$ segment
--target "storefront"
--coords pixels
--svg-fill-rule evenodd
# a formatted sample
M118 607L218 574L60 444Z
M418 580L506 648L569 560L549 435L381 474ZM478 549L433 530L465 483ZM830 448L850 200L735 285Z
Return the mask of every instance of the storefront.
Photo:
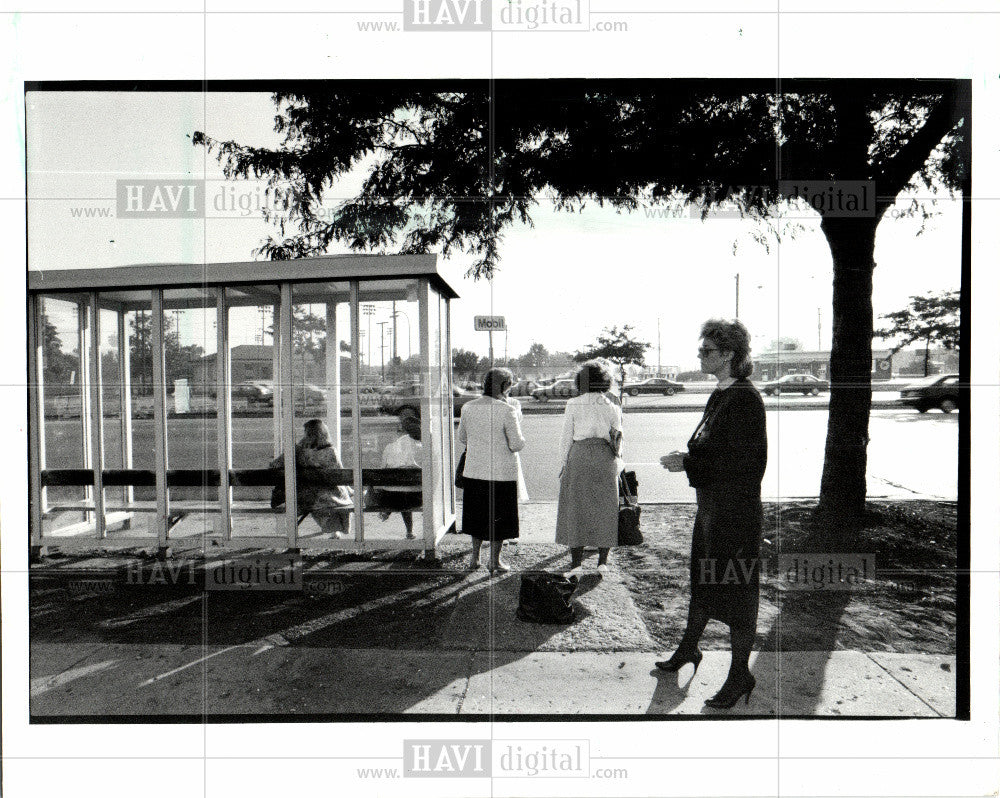
M212 546L338 550L421 549L430 554L456 518L449 300L458 296L439 273L434 255L380 256L352 255L269 262L140 265L97 270L28 272L30 541L34 557L45 553L45 548L156 548L159 553ZM306 420L322 420L342 469L323 471L326 483L302 482L314 493L345 488L350 502L346 535L334 538L298 506L301 474L273 462L293 463ZM404 434L396 417L377 414L370 399L373 378L385 380L388 372L420 381L420 467L382 468L385 448ZM232 351L253 344L272 354L271 375L256 414L233 416L254 384L232 380ZM413 536L408 538L399 511L387 514L377 498L392 490L416 493ZM191 363L214 363L214 390L190 392Z
M761 382L777 379L788 374L797 374L808 373L820 379L830 380L829 367L830 351L791 350L790 351L770 352L754 355L754 379ZM880 350L872 352L872 368L871 377L873 381L890 380L892 373L892 353L888 350Z

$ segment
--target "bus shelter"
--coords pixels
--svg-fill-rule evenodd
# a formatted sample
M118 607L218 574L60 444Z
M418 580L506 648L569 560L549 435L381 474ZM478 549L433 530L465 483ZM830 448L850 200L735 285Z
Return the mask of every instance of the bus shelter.
M28 271L30 545L35 558L52 545L64 549L155 548L164 557L174 548L247 547L335 550L418 549L433 557L435 545L456 522L454 434L449 302L457 295L438 271L435 255L350 255L267 262L141 265L94 270ZM330 442L322 469L293 467L307 421L325 424ZM411 407L419 407L419 443L412 425L381 409L391 394L409 393ZM341 530L331 533L310 510L335 493L339 497Z

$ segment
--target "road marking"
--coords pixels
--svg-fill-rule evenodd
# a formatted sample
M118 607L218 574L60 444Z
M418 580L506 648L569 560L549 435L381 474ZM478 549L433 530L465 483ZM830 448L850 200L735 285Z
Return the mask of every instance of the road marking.
M202 594L197 594L151 606L143 609L124 617L106 620L99 623L98 627L111 629L123 627L144 620L168 613L186 606L202 599Z
M30 697L35 698L50 690L82 677L107 669L116 664L119 660L106 661L71 669L55 675L35 678L30 681Z
M215 657L233 650L246 647L251 644L238 644L218 651L200 658L194 661L151 678L141 683L138 687L145 687L170 676L185 670Z

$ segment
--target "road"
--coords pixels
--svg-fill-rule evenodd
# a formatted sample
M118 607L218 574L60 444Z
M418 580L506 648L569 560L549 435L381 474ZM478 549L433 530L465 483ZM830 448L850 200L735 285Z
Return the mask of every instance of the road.
M947 415L934 411L922 415L907 409L874 409L870 423L868 484L869 496L957 499L958 414ZM827 410L823 406L795 412L779 412L769 403L767 418L769 443L768 466L763 485L764 496L789 498L818 495L826 434ZM659 456L674 449L682 449L700 417L699 411L633 412L625 411L625 456L628 467L638 472L641 501L693 501L694 493L682 475L671 474L659 467ZM562 414L524 414L524 433L528 443L522 457L529 493L532 501L555 501L557 494L558 453ZM168 423L170 466L177 468L211 468L215 466L215 420L210 418L171 418ZM273 441L269 417L234 418L233 422L234 462L238 467L263 467L272 456ZM80 467L80 427L78 419L46 422L48 464L50 468ZM393 435L397 425L394 418L362 417L362 443L371 463ZM153 429L151 420L136 420L133 427L134 467L153 468ZM106 426L107 467L117 467L114 435L117 425L110 421ZM350 433L345 423L345 442Z

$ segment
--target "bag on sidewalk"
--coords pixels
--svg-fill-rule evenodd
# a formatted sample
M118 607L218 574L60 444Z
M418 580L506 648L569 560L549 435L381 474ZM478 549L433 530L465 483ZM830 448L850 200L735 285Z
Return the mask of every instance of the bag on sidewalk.
M635 472L622 472L619 476L618 546L630 546L642 544L644 539L640 530L640 522L641 508L638 504L632 486L638 487Z
M575 608L570 604L570 600L577 587L577 582L559 574L544 572L522 574L519 601L516 616L520 621L551 624L567 624L575 621Z

